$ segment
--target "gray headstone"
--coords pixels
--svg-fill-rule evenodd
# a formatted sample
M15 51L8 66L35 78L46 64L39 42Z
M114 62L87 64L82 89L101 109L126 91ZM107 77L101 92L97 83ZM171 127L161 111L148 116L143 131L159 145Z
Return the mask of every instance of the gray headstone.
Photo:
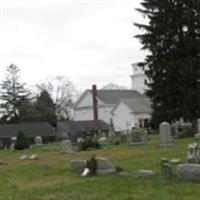
M70 166L72 170L76 172L81 173L83 172L86 164L84 160L71 160L70 162Z
M144 141L149 139L148 130L146 128L143 133L142 140Z
M103 157L97 157L95 158L97 162L97 169L106 170L115 170L115 169L111 163L110 161Z
M102 176L100 175L104 175L116 172L116 170L112 164L109 160L103 157L96 157L97 165L96 174Z
M143 144L143 138L144 134L142 130L133 130L132 133L132 140L131 144L134 144L132 145L137 144Z
M113 166L110 161L103 157L95 157L96 161L96 172L95 170L96 175L104 175L116 172L116 170ZM70 162L70 166L72 170L81 174L83 173L87 166L86 161L87 160L71 160Z
M120 143L127 143L127 135L125 134L121 134L120 137Z
M161 170L161 174L163 178L168 179L172 178L173 174L172 173L172 166L168 163L164 163L163 165L162 163Z
M200 133L200 117L197 121L197 128L199 135Z
M194 135L194 138L198 140L200 140L200 133L198 133Z
M176 136L177 134L178 128L177 123L172 123L171 126L171 134L172 136Z
M189 122L184 122L184 120L181 124L181 121L177 126L177 132L176 136L180 138L189 137L191 137L194 133L192 126L192 123L188 121Z
M61 142L61 144L60 153L73 153L73 150L72 145L70 140L65 140Z
M181 164L177 166L177 168L178 178L182 180L189 181L200 181L200 165L198 164L186 163L188 164Z
M173 145L172 140L170 125L168 122L162 122L159 127L160 141L160 142L159 146L164 147L168 147Z

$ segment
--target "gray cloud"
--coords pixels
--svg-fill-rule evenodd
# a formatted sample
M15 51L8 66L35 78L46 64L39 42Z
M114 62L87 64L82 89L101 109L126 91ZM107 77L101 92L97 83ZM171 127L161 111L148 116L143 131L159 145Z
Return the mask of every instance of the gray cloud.
M87 87L93 83L102 84L109 82L122 82L128 85L130 84L131 63L143 59L144 53L139 51L140 47L139 42L133 36L137 30L133 26L133 21L142 20L133 8L138 7L140 0L58 0L37 0L33 1L21 0L8 0L0 2L3 11L2 18L0 18L0 58L0 66L7 66L11 63L15 63L21 68L23 79L31 84L41 80L50 75L64 74L76 82L78 88L83 88Z

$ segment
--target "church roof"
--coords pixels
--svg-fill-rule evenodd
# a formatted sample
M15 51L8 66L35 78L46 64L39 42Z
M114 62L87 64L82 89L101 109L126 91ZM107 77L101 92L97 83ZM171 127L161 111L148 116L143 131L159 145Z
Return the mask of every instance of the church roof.
M118 103L119 100L123 98L123 99L136 98L143 98L146 96L142 94L141 94L138 92L134 90L98 90L97 93L98 98L104 102L108 104L114 104Z
M105 90L99 89L101 90L97 90L97 98L103 102L107 104L116 104L121 100L119 99L124 99L141 98L147 98L146 95L142 94L135 90ZM88 92L92 93L92 90L86 90L81 96L78 100L75 105L75 107L78 106L78 105L87 93Z
M134 99L121 99L119 103L113 108L112 113L117 108L120 103L123 103L128 106L130 110L134 113L151 113L152 111L151 107L151 103L150 99L146 98L136 98Z

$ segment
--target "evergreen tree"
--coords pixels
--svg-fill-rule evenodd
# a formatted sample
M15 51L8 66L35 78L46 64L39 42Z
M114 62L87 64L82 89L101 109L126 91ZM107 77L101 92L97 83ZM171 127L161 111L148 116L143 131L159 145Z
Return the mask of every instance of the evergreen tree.
M200 1L194 0L143 0L141 9L136 9L140 12L148 19L149 24L134 24L144 31L143 33L136 36L141 42L143 46L143 49L148 50L149 54L146 57L144 62L138 64L144 68L146 74L149 79L149 90L147 90L147 95L151 98L153 111L152 117L153 121L157 124L162 121L170 121L181 117L193 121L198 117L200 117Z
M19 111L24 102L27 101L28 97L28 93L27 90L25 90L24 86L26 85L19 82L20 74L19 76L20 71L18 67L15 65L11 64L8 68L7 66L7 73L6 78L1 85L1 93L0 98L1 102L0 107L1 105L2 120L8 122L18 122L19 120Z
M15 149L17 150L21 150L29 148L30 144L29 140L22 131L19 131L17 135L17 138L15 142Z
M55 104L54 104L52 99L49 94L46 90L43 90L37 98L36 102L35 103L35 107L39 114L40 121L47 121L51 123L51 124L55 126L56 124L56 117Z

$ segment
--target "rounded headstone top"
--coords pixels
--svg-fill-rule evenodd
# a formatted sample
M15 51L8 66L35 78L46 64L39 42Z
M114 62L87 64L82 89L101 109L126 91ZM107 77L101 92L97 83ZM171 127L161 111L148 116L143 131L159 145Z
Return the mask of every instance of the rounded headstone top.
M167 122L165 121L160 124L161 125L171 125Z

